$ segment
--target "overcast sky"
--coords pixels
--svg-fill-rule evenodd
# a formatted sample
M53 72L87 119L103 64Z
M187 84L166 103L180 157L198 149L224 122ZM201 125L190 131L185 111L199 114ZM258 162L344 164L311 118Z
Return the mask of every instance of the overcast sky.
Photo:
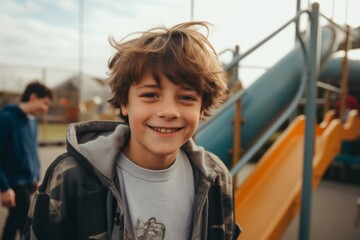
M29 80L27 76L33 75L41 79L44 75L47 83L53 85L59 81L55 76L62 78L77 72L79 67L79 0L0 0L0 84L4 86L19 86ZM106 77L107 62L113 51L109 45L108 36L112 35L118 40L130 33L162 25L169 27L177 23L191 20L191 0L83 0L83 73L100 77ZM209 38L218 52L239 44L241 51L245 51L258 42L295 15L296 7L296 0L194 0L193 19L209 21L214 27ZM320 11L335 19L340 24L347 23L357 27L360 23L360 0L322 0L320 4ZM290 28L270 44L244 64L264 66L268 67L271 62L287 53L294 45L294 29ZM306 8L308 1L302 0L302 8ZM44 67L47 72L40 72ZM349 8L346 12L346 2Z

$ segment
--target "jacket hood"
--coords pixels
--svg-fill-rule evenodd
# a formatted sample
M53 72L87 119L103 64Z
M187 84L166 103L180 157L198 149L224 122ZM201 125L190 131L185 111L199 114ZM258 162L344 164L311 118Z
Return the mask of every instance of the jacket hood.
M115 164L122 149L126 144L130 137L130 129L128 125L121 122L99 121L91 121L93 122L76 123L70 124L67 131L67 135L68 151L81 156L76 158L86 163L99 177L101 181L105 181L109 184L113 179L115 172ZM205 151L202 147L195 145L194 141L191 139L181 147L192 163L194 165L198 168L204 177L209 179L212 182L225 165L214 155ZM72 152L73 149L75 153Z

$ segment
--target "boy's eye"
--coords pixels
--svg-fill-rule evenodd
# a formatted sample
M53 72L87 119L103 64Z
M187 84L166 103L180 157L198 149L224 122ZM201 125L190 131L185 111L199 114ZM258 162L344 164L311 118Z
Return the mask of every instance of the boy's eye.
M140 95L140 97L147 98L154 98L158 97L158 94L154 93L144 93Z
M179 100L188 101L196 101L196 98L192 96L187 95L183 95L179 97L181 99Z

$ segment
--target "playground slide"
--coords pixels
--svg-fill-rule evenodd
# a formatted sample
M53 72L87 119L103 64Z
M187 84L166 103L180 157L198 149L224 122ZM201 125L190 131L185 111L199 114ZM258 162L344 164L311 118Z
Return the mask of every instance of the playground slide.
M235 193L235 205L237 221L244 230L240 239L278 239L299 210L302 175L305 117L301 116L295 120L264 155L252 173ZM244 150L249 149L254 142L284 110L292 99L300 85L302 60L301 48L297 47L273 67L248 88L242 100L242 115L244 123L241 129L241 142ZM315 154L313 164L313 187L317 185L327 167L335 156L339 153L342 139L345 135L341 122L337 120L330 114L326 121L316 127ZM195 142L218 155L229 168L231 164L231 148L232 150L234 108L229 108L220 115L213 121L203 127L196 134ZM343 36L339 36L330 28L323 28L322 33L320 54L322 63L326 62L331 54L343 40ZM349 132L354 131L354 125L349 124Z
M349 112L348 116L347 121L344 125L344 129L342 133L342 140L347 141L352 141L357 139L360 135L360 119L359 114L357 110L353 110ZM356 127L353 126L358 126Z
M296 216L300 208L304 143L304 138L305 116L299 116L287 129L264 155L252 173L243 184L236 192L235 198L237 222L245 229L240 239L279 239L290 223L292 219ZM315 135L315 154L313 164L313 176L312 183L313 187L317 186L325 171L334 158L340 151L342 141L352 141L360 137L360 118L358 110L353 110L348 113L347 120L343 125L340 120L336 119L334 110L330 110L324 117L323 122L316 126ZM342 62L339 58L339 53L335 53L329 60L323 71L322 76L326 76L327 81L334 83L341 78L340 69ZM359 84L359 78L360 60L349 57L349 79L350 87ZM330 70L334 75L329 75ZM338 69L336 73L334 69Z
M332 54L324 67L324 68L320 75L320 80L332 84L339 85L342 76L343 60L345 54L344 51L339 51ZM360 88L360 48L356 49L352 49L348 51L348 83L351 87L349 90L351 94L352 91L352 87Z
M235 193L236 214L238 223L243 227L244 231L240 239L262 239L266 240L271 239L279 239L292 220L299 212L301 199L302 170L303 164L305 116L299 116L287 129L264 155L255 168L252 173ZM315 153L313 163L313 173L312 186L316 187L323 175L325 171L334 158L340 151L342 141L352 141L360 137L360 118L358 110L353 110L348 113L347 120L343 125L340 120L335 119L335 112L332 110L325 115L322 123L316 126L315 135ZM341 72L342 58L339 59L339 53L335 53L328 61L321 75L331 83L337 83L341 77ZM357 86L360 82L358 73L360 69L360 60L350 56L349 61L349 86Z
M300 87L304 63L303 53L299 44L294 49L281 59L271 68L246 89L246 92L242 99L242 118L243 122L240 135L242 150L247 151L259 137L287 107L297 93ZM231 107L216 116L216 120L207 122L197 131L195 139L197 143L218 156L230 169L232 158L233 137L234 129L233 123L234 115L234 107ZM321 45L319 51L319 55L322 63L326 62L329 57L343 40L344 35L339 33L330 26L326 26L321 29ZM308 46L308 41L305 41L305 45Z
M235 193L236 214L237 220L244 230L240 239L255 239L260 240L275 239L279 239L291 221L296 215L300 208L300 197L302 178L305 118L304 116L299 116L295 120L264 155L251 174L242 185ZM339 153L342 137L342 125L340 120L336 119L326 123L316 126L315 154L313 164L313 178L312 182L314 187L318 184L327 167L335 156ZM355 125L349 125L349 129L353 130Z

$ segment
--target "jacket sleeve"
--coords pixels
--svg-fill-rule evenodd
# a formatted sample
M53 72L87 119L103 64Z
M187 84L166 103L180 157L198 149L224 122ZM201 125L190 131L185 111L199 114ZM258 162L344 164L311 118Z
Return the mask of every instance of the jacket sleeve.
M3 167L5 163L5 159L7 154L5 152L8 147L6 145L9 139L10 130L10 126L9 121L4 115L0 114L0 188L1 192L5 191L9 188L9 184L5 174L4 169Z
M237 240L239 238L242 231L242 230L241 226L237 223L236 224L236 220L234 220L233 227L234 231L233 240ZM235 212L235 207L234 203L235 199L235 194L232 195L234 196L233 198L234 214L234 219L236 219ZM232 192L234 193L234 191Z
M234 194L233 179L229 171L226 167L221 160L213 156L214 159L218 159L218 164L220 171L209 191L209 215L208 220L209 224L208 231L208 239L212 239L237 240L241 232L240 228L236 222L235 213L234 198L235 198Z
M23 240L28 239L65 240L96 239L100 236L107 236L107 207L106 203L108 191L91 172L71 156L67 152L57 158L50 166L45 174L43 183L37 192L29 210L28 217L23 236Z
M61 155L51 164L46 173L42 184L36 193L29 209L28 216L23 233L22 239L35 239L39 240L46 239L58 240L73 239L77 236L76 232L70 233L74 225L73 221L75 221L74 217L70 216L72 206L67 203L72 201L68 197L68 184L64 182L66 181L66 173L73 167L71 161L64 161L66 155Z

